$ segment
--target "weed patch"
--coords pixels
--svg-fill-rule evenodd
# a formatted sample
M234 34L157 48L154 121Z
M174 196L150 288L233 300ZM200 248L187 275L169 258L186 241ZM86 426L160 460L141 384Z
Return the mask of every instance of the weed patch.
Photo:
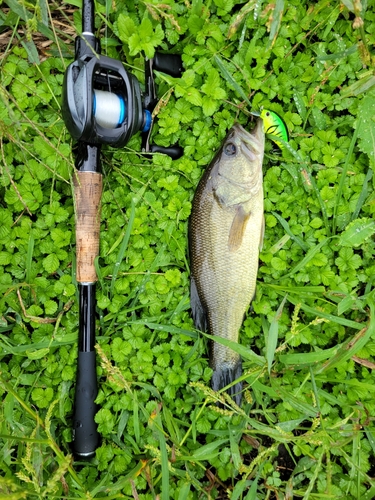
M72 405L76 372L78 315L75 257L72 142L61 118L61 94L64 71L74 54L72 39L82 26L77 3L19 2L7 0L0 15L0 147L0 470L0 496L8 499L123 498L192 500L200 498L263 499L279 498L372 500L375 496L373 465L375 449L374 404L375 351L374 266L375 201L373 185L374 153L375 61L369 49L375 42L374 14L367 2L263 2L225 0L181 2L96 2L96 29L105 54L121 60L144 85L144 60L158 51L182 54L184 72L181 79L158 73L159 102L152 140L160 146L181 145L185 154L176 161L158 153L147 159L139 155L141 140L136 134L124 149L103 148L104 179L97 295L97 345L99 385L97 423L103 440L91 462L74 461L70 453ZM265 237L261 254L256 296L242 326L238 350L244 357L244 402L241 409L225 394L211 391L207 347L208 337L194 330L189 308L189 262L187 256L187 226L194 189L234 121L250 127L251 112L265 108L280 114L286 122L291 139L280 150L269 137L264 165Z

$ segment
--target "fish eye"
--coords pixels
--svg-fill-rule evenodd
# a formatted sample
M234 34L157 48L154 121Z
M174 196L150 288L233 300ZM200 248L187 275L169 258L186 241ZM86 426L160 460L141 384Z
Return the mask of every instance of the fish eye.
M228 156L232 156L236 154L237 150L236 145L230 142L226 144L224 148L224 153Z

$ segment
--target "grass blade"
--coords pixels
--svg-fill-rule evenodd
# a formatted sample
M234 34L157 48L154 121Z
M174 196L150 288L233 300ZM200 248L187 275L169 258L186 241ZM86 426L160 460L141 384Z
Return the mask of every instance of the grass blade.
M162 500L170 500L169 489L170 482L169 479L169 464L167 447L160 416L159 413L155 421L158 425L158 433L159 441L161 456L162 482L161 497Z
M164 419L169 435L174 442L180 442L182 438L180 434L180 430L179 426L175 420L174 419L171 411L165 406L164 406L162 411Z
M260 366L264 366L265 362L265 358L254 353L251 349L230 340L216 336L211 335L204 332L200 332L205 336L211 340L212 340L231 349L241 355L242 358L252 362Z
M280 27L284 9L284 0L276 0L276 2L275 6L271 15L272 17L272 22L271 22L269 38L270 42L270 47L272 47L276 41L277 37Z
M231 496L231 500L239 500L241 496L244 492L247 487L251 485L251 481L246 479L246 477L237 482L237 483L234 488Z
M290 404L295 410L299 412L303 415L313 418L317 417L318 410L311 405L300 399L296 397L289 391L280 387L276 389L277 394L286 402Z
M229 84L229 85L233 87L238 96L242 98L248 105L251 110L252 106L251 103L244 91L229 72L226 67L223 61L220 57L219 55L215 55L214 58L216 63L222 74L224 78Z
M257 6L257 0L250 0L243 6L229 27L227 38L229 39L237 32L239 27L244 20L252 10L254 10Z
M236 431L232 429L228 425L228 431L230 443L231 454L231 458L233 462L235 468L238 470L242 464L239 447L238 444L238 435Z
M283 354L278 356L279 361L286 365L306 365L312 365L317 363L328 359L335 355L341 344L332 348L320 351L308 353L299 353Z
M354 337L349 339L344 343L340 347L337 353L328 361L319 367L315 372L316 374L321 373L331 368L337 364L345 361L355 355L358 351L364 347L370 338L375 336L375 309L373 304L369 302L370 312L370 320L369 325L358 332Z
M37 48L35 44L32 40L28 40L30 41L21 41L22 46L23 46L27 53L28 57L30 63L33 64L39 65L40 61Z
M303 240L297 236L293 234L287 221L281 216L277 213L272 211L271 213L277 218L282 226L293 241L295 241L306 253L309 249L309 246L303 242Z
M184 483L180 490L178 498L178 500L187 500L188 497L190 492L190 483Z
M298 170L293 163L281 163L281 166L288 172L296 186L298 185L299 176L298 174Z
M131 211L126 231L119 251L117 257L113 270L110 291L112 297L113 293L115 284L119 269L127 249L128 244L135 217L135 205L133 199L131 201Z
M309 485L302 500L308 500L310 496L310 494L313 489L316 480L320 471L322 463L324 453L322 453L319 457L317 464L316 464L314 472L312 477L310 480Z
M194 339L198 339L198 334L196 331L192 331L179 328L172 325L164 325L147 321L140 320L129 322L129 324L140 324L144 325L153 330L161 331L174 334L183 335L187 336Z
M354 147L356 143L361 123L361 117L359 117L357 125L352 137L348 152L346 157L340 179L338 190L336 196L336 200L333 211L332 226L332 235L336 235L337 223L337 213L341 200L344 186L347 174L350 159L353 153Z
M140 434L139 415L139 407L137 398L134 392L133 397L134 395L133 408L134 434L136 442L139 443L140 441Z
M364 427L364 428L366 436L370 444L374 455L375 455L375 437L373 433L369 427L367 426Z
M35 240L34 239L31 235L28 242L28 246L26 260L26 282L27 284L31 284L31 270L34 247Z
M370 69L370 72L351 85L344 88L341 92L341 97L346 98L350 96L357 96L367 91L375 85L375 77Z
M375 231L375 222L372 218L365 218L357 219L349 223L341 234L339 240L339 247L343 246L354 247L358 247L361 245L373 235Z
M259 477L257 474L257 477L253 480L250 488L245 498L245 500L256 500L257 496L258 479Z
M278 330L279 320L281 316L285 303L287 299L287 294L282 301L276 313L276 314L271 323L268 334L266 344L266 356L268 367L268 372L270 375L272 364L273 362L278 339Z
M309 251L303 259L288 273L284 276L284 278L292 276L294 274L304 268L307 263L311 261L314 257L320 250L328 241L330 237L323 240L317 245L310 250Z
M213 457L217 457L218 453L217 449L224 444L228 442L227 438L223 439L220 439L199 447L198 449L194 451L191 457L186 457L184 458L191 461L200 460L198 461L209 460Z
M345 326L358 330L362 329L365 325L363 323L359 323L355 321L345 319L325 312L321 310L315 309L291 297L288 297L288 301L295 305L300 304L302 310L315 316L316 317L320 317L336 323Z
M270 254L274 254L280 251L291 238L290 237L288 234L284 234L284 236L273 245L269 250Z
M307 112L305 104L302 96L298 91L294 91L293 98L296 105L297 110L303 121L304 123L305 121L307 116Z
M360 331L353 337L349 339L344 343L342 345L334 356L322 365L315 370L316 374L322 373L347 360L353 356L361 349L366 345L369 340L375 333L375 322L373 316L373 310L372 312L370 325Z
M312 286L303 286L305 287L297 286L285 286L272 284L266 283L268 284L262 284L262 286L268 287L273 289L279 292L285 292L298 294L299 296L306 295L311 297L313 293L314 294L318 294L320 295L325 293L325 287L320 285Z
M319 395L316 383L314 374L312 369L310 365L310 374L312 386L315 398L316 406L319 413L321 412L320 401Z
M373 176L373 172L371 168L370 168L367 173L362 188L360 195L358 199L356 207L351 217L351 221L355 220L358 216L365 201L367 197L368 193L368 184L370 180L371 180Z
M328 219L325 203L323 201L320 191L317 186L314 177L308 173L310 182L311 182L314 191L319 203L325 226L327 235L330 236L331 234L331 228L329 224Z
M41 18L41 22L47 27L49 26L49 16L47 0L39 0L39 4Z
M358 51L358 44L355 44L347 49L333 54L323 55L317 56L317 60L319 61L323 61L334 60L344 58Z

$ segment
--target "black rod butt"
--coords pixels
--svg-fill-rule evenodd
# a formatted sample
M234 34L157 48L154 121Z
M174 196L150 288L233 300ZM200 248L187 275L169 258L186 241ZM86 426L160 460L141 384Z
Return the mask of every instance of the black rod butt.
M74 413L73 420L73 451L76 456L84 458L89 458L95 455L95 451L99 444L100 439L97 429L97 425L94 419L98 408L95 402L97 395L97 384L95 351L87 352L78 352L78 366Z

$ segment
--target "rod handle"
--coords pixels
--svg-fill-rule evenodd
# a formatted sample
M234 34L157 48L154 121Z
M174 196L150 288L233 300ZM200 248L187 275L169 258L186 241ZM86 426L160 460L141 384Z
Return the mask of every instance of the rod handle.
M102 188L102 174L96 172L80 171L76 171L74 177L75 204L76 214L76 225L77 281L80 283L92 283L97 281L97 277L94 262L99 253L100 219L100 211Z
M95 451L99 444L99 436L94 418L98 408L95 402L97 395L96 356L95 351L84 352L78 351L78 365L73 422L73 450L74 454L80 457L92 457L95 453Z

